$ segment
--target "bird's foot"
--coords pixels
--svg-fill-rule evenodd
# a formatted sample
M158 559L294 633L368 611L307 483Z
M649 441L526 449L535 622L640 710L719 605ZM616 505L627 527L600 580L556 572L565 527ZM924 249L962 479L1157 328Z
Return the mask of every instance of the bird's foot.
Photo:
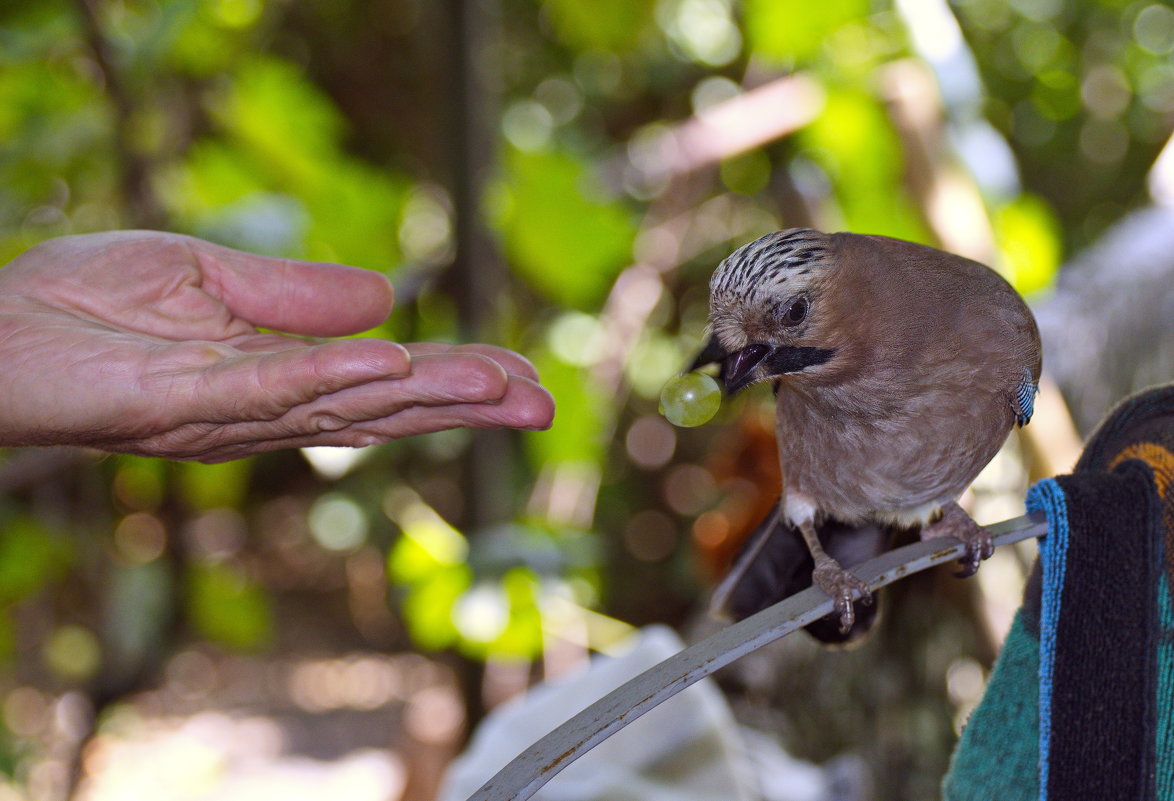
M979 525L954 501L942 507L942 515L938 520L922 529L920 538L924 540L950 536L966 545L966 550L959 562L961 569L953 574L959 577L969 577L976 572L981 561L987 559L993 554L994 548L993 539L987 530Z
M872 597L868 584L842 567L835 559L823 554L821 558L817 558L812 577L813 583L834 600L836 614L840 617L840 632L845 635L852 627L855 621L855 613L853 607L853 601L856 596L865 603L871 603Z

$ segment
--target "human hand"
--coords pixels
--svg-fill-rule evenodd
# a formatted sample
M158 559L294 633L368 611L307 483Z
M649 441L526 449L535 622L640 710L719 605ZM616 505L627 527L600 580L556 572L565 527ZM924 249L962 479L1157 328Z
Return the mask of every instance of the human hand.
M71 444L165 458L223 461L274 449L321 445L364 446L448 428L546 428L551 422L555 406L528 361L509 350L486 345L399 344L379 339L346 339L322 343L256 330L261 327L313 338L355 334L379 324L390 312L395 293L382 275L357 268L252 255L180 235L137 230L57 238L37 245L0 270L0 446Z

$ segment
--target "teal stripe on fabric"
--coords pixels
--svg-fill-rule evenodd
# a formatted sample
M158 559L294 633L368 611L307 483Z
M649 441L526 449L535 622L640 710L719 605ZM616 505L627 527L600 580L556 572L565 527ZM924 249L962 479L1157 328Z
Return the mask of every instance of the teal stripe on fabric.
M1157 680L1157 734L1155 749L1157 770L1156 783L1156 801L1174 801L1174 712L1168 703L1162 703L1162 699L1174 698L1174 603L1171 598L1171 588L1165 571L1160 576L1158 596L1160 633L1157 650L1158 675Z
M949 770L943 782L941 801L1035 801L1038 797L1037 777L1038 763L1038 701L1039 647L1021 608L1016 614L992 671L983 698L964 727Z
M1057 635L1066 568L1069 532L1066 498L1059 484L1052 478L1037 483L1029 490L1026 501L1028 512L1045 512L1049 522L1048 535L1040 541L1040 558L1042 570L1040 621L1039 717L1039 801L1047 801L1050 759L1052 703Z

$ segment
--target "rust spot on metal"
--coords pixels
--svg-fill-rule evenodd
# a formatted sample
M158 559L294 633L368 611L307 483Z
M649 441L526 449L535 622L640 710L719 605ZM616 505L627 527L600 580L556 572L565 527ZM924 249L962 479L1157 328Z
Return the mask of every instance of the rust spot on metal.
M542 772L546 773L555 769L565 761L571 758L580 745L576 744L563 752L551 760L542 767Z

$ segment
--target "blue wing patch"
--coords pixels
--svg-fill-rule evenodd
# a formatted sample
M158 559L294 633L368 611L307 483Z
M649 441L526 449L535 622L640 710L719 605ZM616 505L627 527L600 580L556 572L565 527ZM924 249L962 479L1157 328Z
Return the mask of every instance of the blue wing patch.
M1029 370L1024 370L1023 377L1016 389L1012 404L1016 417L1017 424L1021 427L1029 423L1033 414L1034 399L1038 392L1038 384L1033 378Z

